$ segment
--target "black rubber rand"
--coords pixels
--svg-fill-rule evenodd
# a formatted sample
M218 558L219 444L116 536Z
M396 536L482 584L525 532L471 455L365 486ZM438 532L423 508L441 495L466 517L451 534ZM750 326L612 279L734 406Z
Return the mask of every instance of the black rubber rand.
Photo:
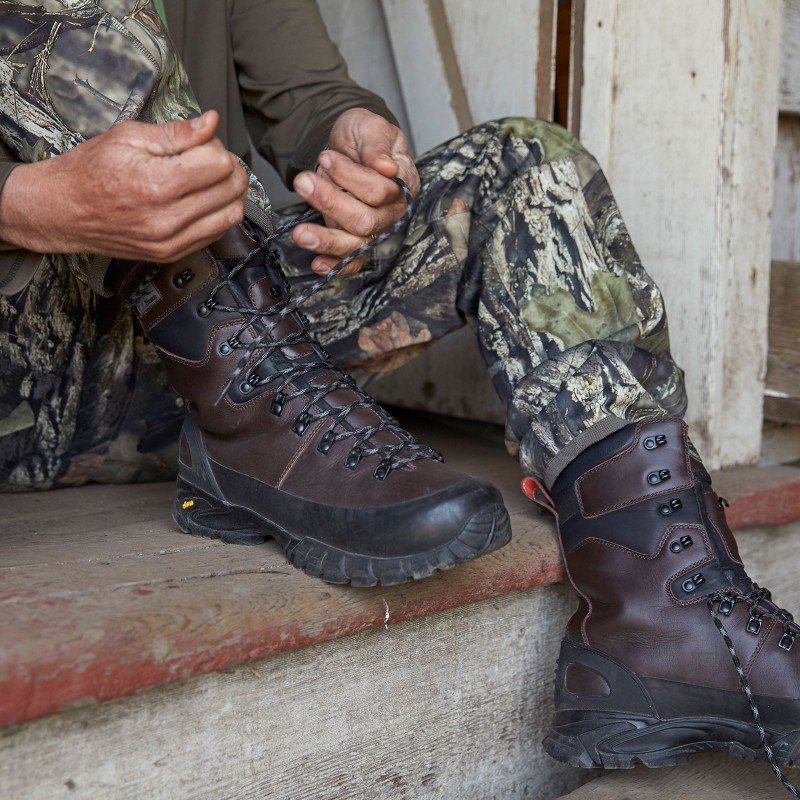
M181 532L234 544L259 545L271 538L280 545L292 565L310 575L332 583L366 587L380 584L386 586L423 578L502 547L511 539L511 529L508 514L502 503L485 505L468 519L449 541L439 543L432 548L401 557L383 556L361 553L289 530L251 510L223 502L180 478L171 514ZM377 524L374 537L380 538L383 532ZM308 531L319 530L315 525L309 524Z
M721 752L733 757L754 761L767 761L743 693L727 691L660 680L640 679L621 665L598 651L564 639L556 673L556 709L552 724L543 741L545 751L559 761L583 768L631 768L638 764L657 767L685 764L692 754L707 752ZM783 700L777 704L764 697L760 705L782 709L767 726L777 763L783 768L800 764L800 718L797 714L797 701ZM614 690L609 693L572 693L567 688L566 674L572 665L601 677Z

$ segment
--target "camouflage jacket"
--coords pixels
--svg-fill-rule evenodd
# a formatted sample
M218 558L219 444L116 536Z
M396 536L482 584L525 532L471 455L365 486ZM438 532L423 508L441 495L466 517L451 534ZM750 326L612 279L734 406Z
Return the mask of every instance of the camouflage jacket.
M213 108L220 113L219 136L231 151L248 161L249 141L273 164L288 185L298 171L314 166L318 152L325 147L334 120L347 108L364 107L396 122L381 99L351 81L342 57L329 38L314 0L226 0L217 3L206 0L164 0L167 27L189 77L199 108ZM37 254L6 250L0 253L0 293L12 294L23 288L43 258ZM21 157L4 146L11 143L0 126L0 189L11 170L20 163L41 156ZM10 38L15 13L22 17L34 7L32 0L18 0L19 11L4 9L5 40ZM102 130L107 109L97 105L95 130L79 130L78 141ZM94 93L99 81L92 75L81 74L81 86ZM43 80L64 82L63 76L47 74ZM111 0L110 5L133 4L133 0ZM6 90L14 91L13 81L5 76ZM99 12L110 0L97 0ZM147 7L147 0L137 0L136 7ZM3 41L6 50L14 43Z

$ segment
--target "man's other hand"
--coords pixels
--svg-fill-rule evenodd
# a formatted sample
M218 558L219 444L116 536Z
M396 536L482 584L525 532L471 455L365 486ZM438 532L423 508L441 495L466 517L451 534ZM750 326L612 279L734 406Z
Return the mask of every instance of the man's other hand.
M135 260L172 262L217 240L224 231L242 221L248 182L246 172L215 136L218 119L216 112L208 112L199 118L158 125L126 121L57 157L17 167L8 178L0 198L0 239L10 245L38 252L84 252Z
M293 230L292 237L296 244L318 254L312 261L312 270L324 275L342 258L370 240L373 234L379 234L402 217L406 205L403 193L391 178L400 177L415 195L419 191L420 179L408 148L408 143L402 131L381 117L364 109L349 109L338 118L331 133L329 148L319 155L317 172L301 172L294 181L294 188L309 205L321 212L328 227L304 222ZM345 275L357 272L361 265L358 259L339 274Z

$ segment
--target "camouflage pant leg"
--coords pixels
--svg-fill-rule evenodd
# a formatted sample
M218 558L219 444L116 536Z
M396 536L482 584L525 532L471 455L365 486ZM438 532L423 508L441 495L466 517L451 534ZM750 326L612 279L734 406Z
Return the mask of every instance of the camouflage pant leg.
M17 297L0 299L0 489L30 489L102 479L111 481L160 478L173 472L167 455L182 412L151 349L135 336L131 314L116 315L120 307L95 296L85 284L97 264L89 255L49 256L29 287ZM198 110L179 60L150 0L13 0L3 3L0 48L0 138L25 163L53 157L127 119L163 122L196 115Z
M418 163L423 186L408 231L383 245L361 274L333 282L305 308L315 332L340 363L375 373L395 368L439 338L467 322L475 330L492 380L507 410L507 443L526 471L549 482L583 448L629 422L654 415L683 414L686 402L682 374L671 358L663 297L641 265L606 181L595 160L563 128L540 121L512 117L479 126L423 156ZM308 274L301 252L285 244L287 258L295 264L293 280L303 282Z

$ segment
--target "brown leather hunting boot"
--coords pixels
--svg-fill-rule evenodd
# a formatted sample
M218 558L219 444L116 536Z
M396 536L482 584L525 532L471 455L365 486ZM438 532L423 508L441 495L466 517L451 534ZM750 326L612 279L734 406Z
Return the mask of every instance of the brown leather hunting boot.
M307 322L290 301L289 288L267 238L258 228L237 226L210 247L170 265L115 263L118 292L130 303L161 356L174 390L187 401L187 413L179 443L179 479L172 517L183 532L243 544L259 544L269 537L278 541L293 565L326 581L361 586L394 584L432 574L500 547L510 539L509 519L499 492L493 485L448 469L439 453L421 444L339 370L308 330Z
M628 426L585 450L557 479L552 494L568 576L579 598L579 608L568 624L556 671L556 713L543 745L550 756L581 767L667 766L685 762L691 753L717 751L752 760L763 760L771 747L773 765L792 766L800 753L800 649L798 625L748 578L724 514L725 501L714 494L709 476L688 442L686 426L679 419L661 419Z

